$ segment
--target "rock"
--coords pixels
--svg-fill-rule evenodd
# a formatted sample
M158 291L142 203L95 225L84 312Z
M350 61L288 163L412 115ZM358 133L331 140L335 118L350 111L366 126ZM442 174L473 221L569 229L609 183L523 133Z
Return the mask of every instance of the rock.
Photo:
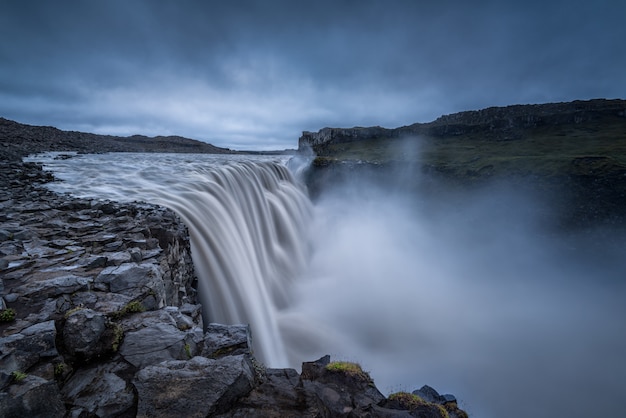
M4 387L10 380L11 373L16 371L23 372L27 370L42 360L56 357L58 353L56 346L56 329L53 321L41 323L22 329L21 333L17 333L6 337L0 338L0 387Z
M254 384L254 375L252 366L248 357L243 355L228 356L217 359L209 359L202 357L195 357L188 361L170 361L147 367L140 370L133 382L138 394L138 402L137 417L171 417L175 416L196 417L204 417L225 411L232 407L237 400L250 392Z
M424 385L418 390L413 391L412 393L419 396L423 399L428 402L438 403L442 403L442 398L437 391L428 385Z
M130 367L123 363L107 363L87 368L78 370L63 387L62 396L72 404L81 408L87 413L102 417L109 416L117 416L131 410L134 406L134 399L133 388L120 375L128 374Z
M46 380L36 376L28 375L21 381L13 384L4 392L0 393L0 411L3 417L55 418L64 416L66 411L56 384L56 382Z
M70 355L75 356L84 361L88 361L103 354L109 348L103 340L105 335L107 319L104 315L89 309L80 309L67 317L63 330L63 337L66 348Z
M207 334L204 343L204 347L202 351L202 356L213 358L222 357L226 355L251 354L250 330L248 325L234 325L230 326L212 323L207 328Z
M385 398L375 386L369 377L364 371L356 375L342 371L336 372L328 369L330 357L325 356L314 362L303 363L302 370L302 384L309 397L309 402L317 405L322 410L327 410L331 416L358 416L371 406L380 404Z
M154 283L158 277L158 273L154 265L150 263L142 264L138 265L134 263L127 263L117 266L108 267L102 270L95 280L95 284L104 283L108 284L110 292L122 292L130 290L140 289Z
M32 280L19 287L15 292L26 297L37 299L53 297L64 294L68 294L83 290L89 290L91 284L93 280L89 278L73 275L67 275L59 277L45 280Z
M184 360L194 356L203 337L202 332L199 328L194 328L184 331L180 330L171 314L165 311L138 313L131 319L122 321L122 325L125 331L123 342L119 349L120 355L132 365L141 368L168 360Z
M246 396L240 399L238 403L229 411L217 417L243 417L252 416L281 418L312 417L319 416L317 411L307 403L306 396L300 385L300 377L295 369L267 369L263 381Z

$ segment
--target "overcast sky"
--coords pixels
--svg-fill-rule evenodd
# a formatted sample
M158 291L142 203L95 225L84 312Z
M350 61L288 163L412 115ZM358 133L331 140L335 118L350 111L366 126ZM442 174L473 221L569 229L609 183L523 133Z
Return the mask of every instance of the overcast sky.
M24 123L106 134L181 135L236 149L272 149L295 148L302 130L316 131L326 126L348 127L377 125L391 127L431 121L443 114L494 106L601 98L626 98L626 0L541 0L493 1L475 0L299 1L119 0L96 1L0 0L0 116Z

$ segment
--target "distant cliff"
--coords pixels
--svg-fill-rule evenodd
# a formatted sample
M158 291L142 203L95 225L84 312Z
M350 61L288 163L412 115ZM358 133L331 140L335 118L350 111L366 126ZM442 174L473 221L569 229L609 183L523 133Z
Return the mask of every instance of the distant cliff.
M325 128L317 132L304 132L299 141L299 151L312 148L316 157L306 175L306 182L313 196L344 178L372 178L388 187L401 187L421 190L429 186L436 194L443 185L467 189L496 181L506 181L513 188L524 187L548 199L558 197L560 223L564 225L626 225L626 100L596 100L562 103L494 107L442 116L431 123L418 123L393 129L379 127ZM394 175L398 172L413 173L398 180Z
M304 131L299 140L299 150L310 146L320 155L324 155L327 145L374 139L388 139L418 136L434 138L451 137L473 134L480 134L486 139L501 140L520 139L526 130L539 128L572 125L580 125L610 119L620 118L626 121L626 100L617 100L595 99L596 100L529 105L515 105L504 107L492 107L475 111L468 111L442 116L430 123L416 123L411 125L390 129L380 127L324 128L317 132Z
M48 151L74 151L88 153L115 152L174 152L197 153L234 153L231 150L217 147L207 143L178 136L165 136L149 137L138 135L124 137L60 130L56 128L47 126L32 126L5 119L0 117L0 159L15 160L32 153Z

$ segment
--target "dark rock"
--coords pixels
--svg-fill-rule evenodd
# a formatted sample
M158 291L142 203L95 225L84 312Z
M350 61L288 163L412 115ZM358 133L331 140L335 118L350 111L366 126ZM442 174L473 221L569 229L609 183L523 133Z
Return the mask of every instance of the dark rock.
M107 321L106 317L102 314L89 309L81 309L72 313L67 318L63 330L63 337L66 349L73 356L80 358L81 360L88 361L103 354L108 348L103 340L105 334Z
M132 386L119 376L128 373L129 366L122 363L107 363L79 370L65 383L62 391L63 397L75 407L80 407L87 413L102 417L109 416L118 416L134 408L135 398Z
M424 385L418 390L413 391L412 393L419 396L423 399L428 402L437 403L443 403L443 399L439 393L433 388L427 385Z
M302 384L304 389L308 394L311 403L316 404L320 409L328 411L331 416L358 416L372 405L379 405L385 398L375 386L373 382L364 372L354 376L350 373L330 371L327 367L330 359L328 355L314 362L303 363L302 370Z
M175 416L196 417L205 417L209 415L226 411L232 407L238 399L248 394L254 386L254 375L252 366L248 357L243 355L228 356L217 359L209 359L202 357L195 357L188 361L170 361L147 367L141 370L133 381L138 393L137 417L171 417Z
M24 329L20 332L6 337L0 338L0 388L10 382L10 374L13 372L24 372L37 363L42 360L56 357L58 353L56 346L56 329L53 321L44 322L36 324Z
M107 284L110 291L115 293L124 292L129 292L134 295L138 292L138 294L142 294L147 288L157 292L160 282L160 273L154 264L148 263L138 265L134 263L127 263L117 266L106 267L96 278L94 283L97 285L101 283Z
M66 411L55 381L48 381L37 376L28 375L21 381L13 384L5 391L0 393L0 412L3 417L15 417L46 418L63 417Z
M161 310L154 312L147 312L135 315L131 318L122 320L122 325L124 329L124 339L119 349L120 355L131 364L139 368L169 360L186 360L193 356L199 349L199 345L203 339L202 330L197 328L181 331L172 315L166 311Z
M38 281L32 280L19 287L15 292L26 297L38 299L59 296L59 295L72 293L83 290L88 290L92 282L90 278L73 275L67 275L51 279Z
M204 347L202 351L202 356L212 358L218 358L228 355L251 354L250 330L248 325L237 325L229 326L212 323L207 328L207 334L204 343Z

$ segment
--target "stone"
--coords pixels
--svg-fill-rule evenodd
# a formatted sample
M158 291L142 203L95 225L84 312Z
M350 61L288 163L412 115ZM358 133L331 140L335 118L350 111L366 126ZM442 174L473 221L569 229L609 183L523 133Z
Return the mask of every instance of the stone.
M385 398L375 386L371 380L352 376L348 373L330 371L325 368L330 362L330 356L324 356L316 361L303 363L302 368L302 384L309 397L309 402L317 404L319 408L328 410L331 416L348 416L348 414L359 416L360 411L381 403Z
M46 380L37 376L27 375L22 381L11 384L7 390L0 393L0 411L3 417L55 418L64 416L66 411L59 392L56 382Z
M437 403L443 403L444 399L435 389L427 385L424 385L419 389L412 392L413 394L417 395L423 399L428 402Z
M198 349L198 345L203 338L201 329L195 328L183 331L179 329L175 321L169 313L162 311L146 312L139 314L135 314L131 320L122 321L125 331L124 339L119 349L120 355L128 362L136 367L141 368L168 360L184 360L192 357Z
M126 263L118 266L105 267L96 278L96 283L107 283L111 292L122 292L126 290L148 287L160 276L154 264L148 263L140 264L130 263Z
M80 407L89 414L100 416L118 416L132 409L134 405L133 387L118 375L128 372L129 366L122 363L106 363L88 368L78 370L63 387L62 392L63 397L75 407Z
M138 402L137 417L171 417L175 416L194 417L204 417L223 412L231 408L238 399L246 395L252 390L254 383L254 375L252 366L248 357L243 355L221 357L217 359L208 359L204 357L195 357L188 361L169 361L147 367L139 371L133 382L138 394Z
M248 325L225 325L212 323L207 327L206 336L202 353L203 356L211 358L218 358L226 355L251 354L251 347L250 330Z
M87 361L104 353L107 349L103 340L104 335L107 328L106 325L107 321L104 315L90 309L81 309L72 313L67 318L63 330L63 337L66 348L71 355Z
M72 275L65 275L60 277L44 280L32 280L19 287L15 292L27 297L38 299L58 296L64 294L69 294L83 290L89 290L90 286L93 281L91 278Z
M20 332L6 337L0 338L0 387L6 385L10 380L10 374L15 371L24 372L43 359L56 357L58 353L56 346L56 329L53 320L37 324L24 329Z

